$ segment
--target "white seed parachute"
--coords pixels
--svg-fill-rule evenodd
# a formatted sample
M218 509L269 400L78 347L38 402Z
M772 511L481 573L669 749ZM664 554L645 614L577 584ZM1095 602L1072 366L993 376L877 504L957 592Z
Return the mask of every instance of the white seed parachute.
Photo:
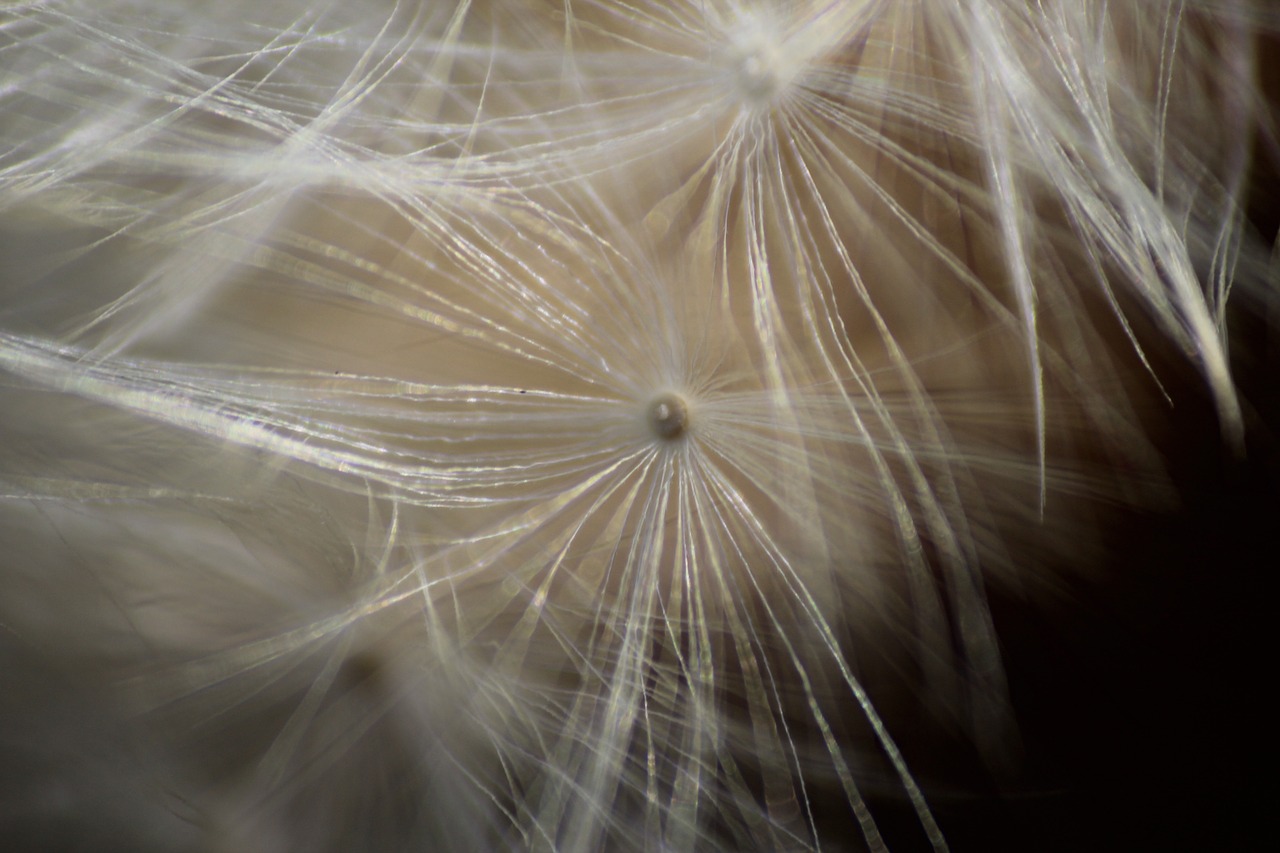
M1264 420L1232 364L1262 372L1277 290L1266 182L1275 169L1274 9L1252 0L845 0L407 0L186 3L143 0L50 0L6 5L0 12L0 617L15 759L0 812L20 844L140 850L600 850L999 849L998 832L956 835L950 814L985 790L1035 797L993 596L1042 603L1109 563L1122 522L1179 507L1176 449L1243 461ZM1058 849L1025 837L1018 849Z

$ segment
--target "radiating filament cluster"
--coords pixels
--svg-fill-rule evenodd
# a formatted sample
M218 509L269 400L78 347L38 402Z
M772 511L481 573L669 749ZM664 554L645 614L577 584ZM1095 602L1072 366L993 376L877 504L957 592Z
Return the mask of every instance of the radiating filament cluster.
M1016 738L986 586L1033 563L1018 544L1037 530L1046 553L1062 545L1048 517L1123 494L1116 470L1159 471L1120 373L1168 345L1201 371L1227 435L1238 434L1241 415L1203 268L1225 288L1246 248L1230 212L1238 123L1254 120L1237 98L1237 125L1203 125L1220 100L1208 74L1236 32L1187 24L1183 6L1212 22L1224 4L849 0L491 0L460 2L153 4L51 0L0 12L0 234L14 259L0 308L1 434L16 436L3 461L3 516L38 579L87 565L92 654L146 717L228 747L189 794L228 834L291 838L281 849L773 850L888 846L872 800L888 788L916 817L905 845L948 845L887 708L911 707L985 771L1008 764ZM76 634L17 615L5 622L74 646ZM57 584L31 581L54 613Z

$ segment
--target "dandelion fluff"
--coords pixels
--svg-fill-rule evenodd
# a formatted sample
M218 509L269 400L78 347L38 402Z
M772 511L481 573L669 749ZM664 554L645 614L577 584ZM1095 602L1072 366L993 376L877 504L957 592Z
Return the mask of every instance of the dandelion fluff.
M1162 519L1184 519L1206 481L1232 501L1272 506L1268 335L1274 334L1274 13L1257 2L729 2L550 2L177 4L55 1L11 4L0 14L0 377L0 610L7 696L17 774L3 775L4 823L31 849L96 839L115 850L1049 849L1146 820L1142 813L1093 816L1069 766L1043 768L1076 730L1026 698L1056 664L1023 622L1095 618L1088 591L1138 589L1163 554L1123 555ZM1068 704L1105 687L1065 675L1048 695ZM1195 458L1213 458L1254 485L1201 477ZM63 747L97 738L118 748L67 758Z

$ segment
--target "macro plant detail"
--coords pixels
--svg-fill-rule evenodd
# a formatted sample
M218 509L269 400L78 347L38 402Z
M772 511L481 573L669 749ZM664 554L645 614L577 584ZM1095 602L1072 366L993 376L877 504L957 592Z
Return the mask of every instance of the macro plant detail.
M83 809L65 837L122 821L136 825L124 847L152 850L529 849L948 849L948 824L934 803L967 784L1017 788L1023 752L993 595L1050 601L1109 548L1125 519L1169 511L1180 487L1163 421L1175 402L1206 417L1204 448L1244 459L1265 422L1237 381L1228 323L1274 300L1273 240L1251 195L1275 127L1259 70L1273 19L1261 4L1124 0L1120 2L620 0L226 4L216 9L130 0L48 0L0 11L0 213L0 543L1 618L22 684L45 684L44 660L89 685L86 703L145 747L118 802Z

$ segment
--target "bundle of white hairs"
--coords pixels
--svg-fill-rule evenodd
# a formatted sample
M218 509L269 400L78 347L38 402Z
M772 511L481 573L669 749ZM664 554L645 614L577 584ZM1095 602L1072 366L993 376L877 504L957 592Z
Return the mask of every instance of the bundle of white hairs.
M1274 262L1275 8L1262 0L240 0L42 0L0 9L0 829L14 849L196 851L1140 849L1186 835L1177 814L1213 809L1246 788L1245 721L1206 666L1134 674L1139 690L1099 669L1145 661L1143 632L1175 637L1188 600L1204 607L1197 638L1244 621L1199 580L1243 584L1248 509L1266 505L1278 282ZM1217 739L1232 786L1218 797L1197 744ZM1158 777L1177 766L1193 776L1170 802ZM1178 731L1163 765L1142 733ZM1177 725L1132 705L1149 687ZM1225 525L1218 539L1173 536L1175 528ZM1097 626L1102 652L1069 648ZM1099 728L1109 702L1127 735ZM1184 585L1148 610L1131 604Z

